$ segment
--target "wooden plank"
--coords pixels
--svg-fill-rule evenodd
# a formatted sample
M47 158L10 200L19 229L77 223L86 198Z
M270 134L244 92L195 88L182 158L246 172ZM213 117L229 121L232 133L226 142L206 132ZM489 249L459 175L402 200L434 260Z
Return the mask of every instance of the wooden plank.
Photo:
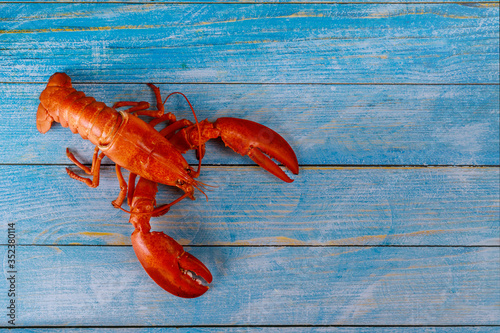
M499 93L498 86L468 85L376 85L210 85L172 84L160 86L164 95L173 91L182 91L189 97L199 117L214 120L219 117L231 116L253 120L268 126L280 133L293 146L301 165L500 165ZM46 84L1 84L2 121L0 125L0 141L8 143L0 146L1 163L18 164L70 163L64 154L68 146L89 163L93 152L92 144L57 124L46 135L41 135L35 128L35 118L39 95ZM153 94L145 84L75 84L76 88L110 105L119 100L145 100L154 104ZM209 145L204 164L237 164L254 163L248 158L235 154L216 140ZM180 96L174 96L167 104L167 109L181 117L193 118L186 103ZM192 154L187 154L190 163L197 163Z
M174 206L167 215L152 220L154 230L164 231L182 244L201 245L436 245L442 246L485 245L500 245L500 170L495 168L303 168L293 184L283 183L258 168L248 167L205 167L200 180L218 187L208 193L208 202L198 192L196 201L186 200ZM5 221L17 223L19 244L62 244L130 245L130 235L134 228L128 223L129 215L113 208L110 203L118 195L118 186L113 167L106 167L102 173L100 187L92 189L68 177L63 166L0 166L0 180L1 214ZM162 186L157 197L158 203L167 203L180 195L179 191ZM7 223L0 225L0 233L7 234Z
M456 3L456 0L411 0L413 1L403 0L380 1L374 0L334 0L280 0L247 0L243 1L239 0L176 0L174 4L181 4L185 3L190 4L195 4L197 3L206 4L268 4L272 3L279 4L287 4L291 3L296 4L359 4L381 3L394 4L418 3L422 2L429 3ZM165 5L172 4L172 1L168 0L156 0L153 3L148 0L122 0L118 1L114 0L37 0L32 0L28 3L91 3L95 2L102 3L144 4L153 5ZM460 2L468 5L489 6L494 5L498 3L498 1L483 0L465 0ZM23 2L18 0L4 0L3 2L9 3L10 2Z
M226 248L222 247L194 248L189 251L208 265L214 276L212 287L204 296L193 300L180 299L164 292L143 272L130 247L71 247L18 246L16 250L17 259L16 302L18 311L16 326L121 326L166 325L170 326L217 325L227 326L240 325L448 325L500 325L498 301L500 294L500 253L498 248L385 248L373 247L351 248L289 248L285 247L247 248ZM1 292L0 304L8 304L7 292ZM7 289L7 280L3 279L1 290ZM1 246L5 258L7 248Z
M367 327L359 326L350 327L340 326L300 326L294 327L285 325L283 326L266 326L262 327L248 326L229 327L225 326L209 327L177 327L166 326L136 327L132 328L128 327L110 327L70 328L66 327L62 328L24 328L16 327L16 332L27 333L58 333L62 331L70 333L87 333L91 328L92 332L121 333L151 333L164 332L187 333L230 333L241 332L256 333L265 332L273 333L278 332L301 333L307 332L314 333L322 333L326 332L341 333L375 333L386 332L390 333L403 332L415 333L420 332L445 333L460 333L465 331L475 333L495 333L499 330L497 325L487 326L474 325L453 327L447 326L419 326L415 327L409 326L398 327L378 326L371 326ZM12 329L6 328L0 328L0 333L12 332Z
M260 5L218 4L145 5L141 4L56 4L1 4L0 37L0 82L44 82L55 71L67 71L79 81L86 82L174 82L333 83L499 83L498 55L499 9L497 3L484 5L438 4L264 4Z

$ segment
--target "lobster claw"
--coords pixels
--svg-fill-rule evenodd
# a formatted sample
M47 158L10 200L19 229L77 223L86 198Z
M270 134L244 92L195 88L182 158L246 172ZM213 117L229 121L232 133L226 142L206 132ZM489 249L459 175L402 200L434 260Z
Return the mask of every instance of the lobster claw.
M137 228L132 234L132 242L134 250L143 267L151 278L162 288L176 296L187 298L194 298L202 295L210 288L205 284L212 283L212 276L209 270L202 262L192 255L184 251L183 247L172 238L162 232L143 232Z
M299 170L297 158L293 150L285 139L268 127L252 121L236 118L223 117L216 120L213 126L220 131L220 136L225 144L235 151L243 156L247 155L256 163L266 170L282 180L286 182L294 182L286 174L271 158L274 158L285 166L294 174L298 174ZM270 155L270 158L264 154Z

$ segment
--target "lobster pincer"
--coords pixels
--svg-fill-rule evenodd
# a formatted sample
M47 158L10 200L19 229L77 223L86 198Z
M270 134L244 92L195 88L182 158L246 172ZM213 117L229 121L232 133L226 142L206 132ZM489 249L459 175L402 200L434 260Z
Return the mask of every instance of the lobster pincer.
M170 141L182 154L191 149L197 149L201 144L204 152L204 145L206 141L220 137L224 143L234 151L243 156L247 155L256 163L266 170L287 183L294 181L271 159L275 159L286 167L294 174L298 174L299 170L297 158L293 150L285 139L273 130L261 124L248 120L228 117L218 118L215 122L210 122L206 120L201 121L198 126L191 124L171 135L168 133L161 133L168 137ZM168 131L168 127L164 130Z
M157 183L151 181L141 177L135 187L135 175L131 174L129 184L131 188L128 199L131 213L129 222L133 224L135 229L131 236L133 247L137 257L148 274L160 287L174 295L185 298L194 298L202 295L210 288L206 285L212 282L212 275L206 266L194 256L184 250L182 246L169 236L161 232L150 231L151 227L149 221L152 216L158 215L155 205L155 196L157 192ZM163 209L162 214L169 208Z

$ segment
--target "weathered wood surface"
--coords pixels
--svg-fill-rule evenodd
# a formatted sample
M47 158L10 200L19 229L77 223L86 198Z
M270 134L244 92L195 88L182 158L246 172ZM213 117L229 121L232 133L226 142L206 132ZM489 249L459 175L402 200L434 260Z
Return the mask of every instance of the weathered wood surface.
M499 324L498 307L500 276L500 253L497 248L461 248L299 247L231 247L192 248L188 250L210 266L215 279L211 290L204 296L191 301L168 296L141 270L131 247L57 246L18 246L19 264L19 309L23 314L19 319L19 326L34 323L39 325L86 326L95 323L106 326L192 325L328 325L401 324L434 325L439 324L486 325ZM4 293L0 299L5 304Z
M500 245L500 205L499 201L500 175L498 168L358 168L304 167L293 184L283 184L256 167L205 167L202 181L218 187L208 193L208 202L200 193L196 201L186 200L174 206L167 215L153 219L155 229L163 231L184 244L199 245L415 245L461 246ZM0 166L0 201L10 208L3 213L4 220L17 223L19 244L60 245L68 244L129 245L133 228L128 222L129 215L113 208L110 203L117 197L118 185L113 166L103 169L100 187L92 189L69 178L63 166ZM167 203L179 196L181 192L162 186L157 198L159 203ZM1 226L0 233L7 234L7 224Z
M325 326L301 326L297 327L283 326L250 327L246 326L230 327L225 326L205 327L169 327L165 326L157 327L124 327L116 328L108 327L104 328L98 327L92 327L92 332L107 333L153 333L164 332L187 333L233 333L238 332L259 333L263 332L270 333L283 332L300 333L304 332L321 333L329 332L338 333L378 333L382 332L387 333L403 332L416 333L426 332L431 333L459 333L465 331L475 333L484 333L497 332L498 328L494 326L482 326L470 325L455 327L446 326L434 327L411 327L405 326L404 328L387 326L377 327L364 327L357 325L350 327L323 325ZM53 333L60 332L62 329L54 328L18 328L15 332L28 333ZM63 332L74 333L85 333L89 332L89 328L65 328ZM0 333L12 332L12 330L0 328Z
M384 327L364 327L360 326L346 327L332 326L326 325L321 327L315 326L304 326L294 327L286 326L244 327L240 326L236 327L226 327L222 326L210 327L169 327L165 326L159 327L128 327L112 328L108 327L104 328L96 327L92 327L92 332L107 333L156 333L161 332L190 333L233 333L238 332L259 333L263 332L270 333L283 332L300 333L304 332L321 333L329 332L338 333L378 333L382 332L387 333L403 332L416 333L424 332L433 333L459 333L465 331L475 333L484 333L497 332L498 328L494 326L470 326L451 327L447 326L441 327L403 327L405 328L382 326ZM15 332L28 333L52 333L59 332L62 330L55 328L18 328ZM65 328L63 332L74 333L85 333L89 332L89 328ZM13 330L5 329L0 329L1 333L10 332Z
M247 85L214 85L170 84L160 85L165 97L168 92L181 91L186 94L196 109L199 117L214 120L219 117L232 116L254 120L273 128L286 138L295 149L301 165L496 165L500 164L499 98L498 85L442 85L438 86L420 85ZM92 144L57 124L44 136L36 130L34 118L39 101L38 97L44 84L0 84L3 120L0 125L0 140L7 143L13 135L17 139L3 147L1 159L6 164L35 164L70 163L65 154L66 146L76 152L80 158L90 163L93 150ZM76 84L76 88L110 105L119 100L145 100L154 104L154 96L146 84ZM253 162L234 153L219 142L210 143L204 162L210 164L244 164ZM182 117L192 118L188 105L181 97L167 101L167 109Z
M350 0L296 0L224 0L178 0L174 1L168 0L122 0L118 1L114 0L32 0L31 3L112 3L135 4L160 5L179 4L253 4L327 4L359 4L382 3L378 0L360 0L356 1ZM394 0L390 1L386 1L386 3L394 4L421 3L458 3L454 0L416 0L412 1L404 0ZM499 1L469 0L465 0L460 2L460 3L483 6L494 5ZM24 1L14 0L4 0L3 2L9 3L10 2L18 3Z
M65 71L78 82L186 82L209 83L231 82L278 83L498 83L498 6L491 4L484 6L453 4L333 4L326 5L296 4L230 5L225 4L197 5L53 4L34 4L0 5L3 18L0 22L0 48L5 56L0 59L0 82L45 82L55 71Z
M4 1L0 6L0 179L1 249L4 277L0 283L1 331L13 327L6 316L9 297L8 227L15 222L16 256L16 328L28 332L81 332L95 329L99 332L154 332L165 329L175 332L497 332L500 326L500 198L499 3L487 1L351 1L247 1L243 3L183 0L174 2L62 3ZM210 144L200 180L219 187L194 201L180 202L166 216L153 219L154 229L167 232L208 265L215 278L210 291L198 300L181 300L160 290L142 270L130 245L128 215L110 207L118 188L110 160L103 169L101 186L93 190L68 178L63 168L70 165L63 151L70 146L83 161L89 162L93 147L57 124L46 136L37 133L34 120L39 94L49 76L58 70L70 74L77 88L109 104L119 100L154 100L145 82L157 82L165 93L179 90L187 94L201 118L233 116L261 122L282 134L296 150L302 169L293 184L283 184L217 142ZM192 117L184 100L174 97L166 106L181 117ZM180 193L162 185L157 201L166 203Z

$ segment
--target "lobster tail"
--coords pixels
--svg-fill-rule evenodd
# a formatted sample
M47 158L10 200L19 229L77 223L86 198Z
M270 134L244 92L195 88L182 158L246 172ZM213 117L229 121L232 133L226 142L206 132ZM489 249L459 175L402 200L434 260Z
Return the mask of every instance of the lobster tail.
M46 89L42 93L46 93L42 98L41 94L40 99L41 103L39 104L36 117L36 122L37 128L40 133L44 134L50 129L53 122L59 120L58 114L54 117L47 108L46 102L52 100L52 98L47 98L47 92L51 91L51 95L55 91L53 87L57 90L59 88L67 88L71 89L70 93L76 90L72 89L71 78L67 74L63 73L55 73L50 77Z
M69 127L73 133L79 133L85 139L89 140L96 145L106 145L110 143L119 126L122 122L122 116L115 110L106 106L104 102L97 102L94 98L85 96L83 92L78 91L72 87L71 80L67 74L63 73L56 73L50 77L45 89L40 96L40 105L37 112L37 128L42 134L47 132L50 128L53 121L59 122L64 127Z
M38 107L36 118L36 124L37 128L40 133L45 134L51 127L52 123L54 120L50 115L49 113L42 104L41 102Z

